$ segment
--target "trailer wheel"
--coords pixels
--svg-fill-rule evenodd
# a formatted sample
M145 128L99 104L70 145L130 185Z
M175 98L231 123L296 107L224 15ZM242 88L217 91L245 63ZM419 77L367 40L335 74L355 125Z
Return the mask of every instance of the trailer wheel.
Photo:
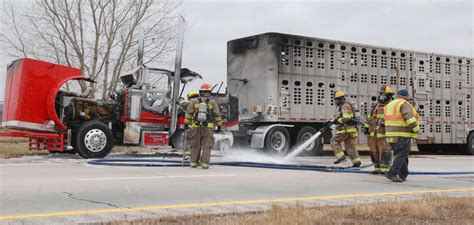
M471 132L468 137L466 144L466 153L469 154L474 155L474 132Z
M104 124L102 122L93 120L86 122L80 126L77 132L76 140L77 150L80 156L84 158L102 158L108 155L111 152L113 145L112 131Z
M280 155L284 155L288 152L290 145L290 136L289 132L286 128L282 127L272 127L267 133L265 137L265 143L264 145L265 149L271 153L275 153Z
M311 156L318 155L322 155L322 137L320 136L312 143L306 148L304 150L301 155ZM297 146L301 145L303 143L307 140L311 138L313 135L317 133L316 129L313 129L315 128L308 126L306 126L299 130L299 131L297 135Z

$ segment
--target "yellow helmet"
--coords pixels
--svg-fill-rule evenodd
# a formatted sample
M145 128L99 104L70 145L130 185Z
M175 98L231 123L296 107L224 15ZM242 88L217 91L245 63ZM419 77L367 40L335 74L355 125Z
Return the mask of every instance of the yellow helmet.
M199 91L190 91L187 95L188 100L192 98L200 96L199 95Z
M381 88L380 93L394 94L394 93L390 87L391 86L387 86L383 85Z
M336 91L335 94L334 98L340 98L345 96L345 93L341 91Z

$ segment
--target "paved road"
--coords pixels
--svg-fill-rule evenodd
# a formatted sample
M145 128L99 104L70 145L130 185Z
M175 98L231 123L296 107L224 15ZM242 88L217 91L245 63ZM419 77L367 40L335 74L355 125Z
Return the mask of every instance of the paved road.
M474 196L474 175L462 175L410 176L408 181L402 184L388 182L384 177L366 174L334 173L219 166L212 166L210 170L183 168L117 167L89 165L84 160L65 155L46 157L29 157L18 159L0 160L0 223L63 223L94 222L112 219L137 218L160 215L207 212L219 212L240 211L264 209L272 204L301 202L305 204L339 204L394 199L404 199L429 193L462 196ZM474 171L474 157L464 156L416 156L411 158L411 170L416 171L452 171L457 170ZM297 159L300 163L324 165L330 165L333 157L308 157ZM239 160L252 158L257 161L276 161L265 157L242 154L232 159ZM369 163L369 158L363 158L364 163Z

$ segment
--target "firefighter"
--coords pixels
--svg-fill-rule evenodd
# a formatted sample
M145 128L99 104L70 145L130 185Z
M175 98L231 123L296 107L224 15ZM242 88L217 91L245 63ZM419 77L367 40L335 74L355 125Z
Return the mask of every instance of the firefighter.
M354 114L355 110L351 103L346 102L345 95L342 91L336 91L334 97L337 108L334 119L331 123L337 124L335 133L331 141L331 146L334 151L336 159L333 164L338 164L346 160L342 146L343 142L345 146L345 150L350 157L354 167L360 167L361 161L358 153L356 149L356 140L358 131L355 123L354 122L355 116Z
M189 103L191 100L196 98L199 97L199 91L195 91L197 90L188 92L186 100L184 98L180 98L179 105L179 110L181 115L184 115L187 109L187 107Z
M411 139L415 139L420 131L419 120L418 114L414 107L408 102L409 98L409 93L406 89L402 89L397 92L397 98L386 105L384 109L385 133L387 140L394 152L394 160L388 172L385 176L393 182L405 182L409 172L408 169L408 158L411 147Z
M184 146L184 151L185 159L188 159L191 153L191 141L192 133L191 135L192 129L187 129L185 130L186 134L185 136L186 138ZM184 111L183 112L182 116L186 110L188 105L191 100L196 98L199 97L199 91L190 91L187 95L187 100L180 102L180 111Z
M374 106L367 117L367 122L365 125L364 133L369 134L369 147L371 151L370 154L374 166L374 170L369 173L371 174L383 174L387 172L390 164L391 158L392 153L389 145L386 141L385 136L385 126L383 117L384 115L384 109L385 105L391 101L394 94L389 86L382 85L378 98L378 103L374 105Z
M200 165L204 169L208 169L210 161L211 151L214 145L214 141L213 130L217 124L219 131L222 124L221 116L218 104L212 99L210 99L211 87L209 84L203 84L200 88L199 93L201 95L197 98L191 100L187 108L185 118L186 118L186 122L192 130L191 135L191 167L195 168Z

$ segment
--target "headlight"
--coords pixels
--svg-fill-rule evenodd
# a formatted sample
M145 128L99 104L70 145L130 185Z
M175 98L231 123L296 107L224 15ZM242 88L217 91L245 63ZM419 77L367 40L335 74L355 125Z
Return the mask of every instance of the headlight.
M49 120L48 124L47 122L47 127L50 128L54 128L55 126L55 122L53 120Z

